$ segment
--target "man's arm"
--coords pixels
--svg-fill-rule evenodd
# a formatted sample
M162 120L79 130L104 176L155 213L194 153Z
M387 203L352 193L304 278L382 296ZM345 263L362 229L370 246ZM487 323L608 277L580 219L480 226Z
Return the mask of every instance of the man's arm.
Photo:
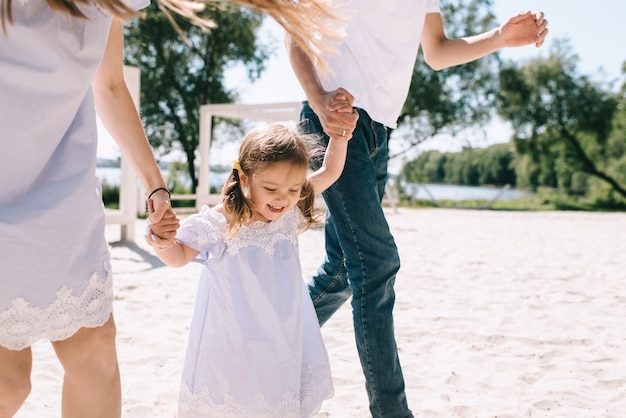
M293 71L305 93L311 107L318 117L326 134L332 137L339 137L350 138L358 120L358 113L353 110L352 105L355 98L342 87L330 92L324 90L314 65L304 52L290 36L285 34L285 44Z
M448 39L445 34L442 18L439 13L427 13L421 44L426 63L436 70L462 64L476 60L505 47L517 47L535 44L536 48L542 45L548 33L548 22L544 17L543 12L533 12L527 11L512 17L499 27L481 34L457 39Z

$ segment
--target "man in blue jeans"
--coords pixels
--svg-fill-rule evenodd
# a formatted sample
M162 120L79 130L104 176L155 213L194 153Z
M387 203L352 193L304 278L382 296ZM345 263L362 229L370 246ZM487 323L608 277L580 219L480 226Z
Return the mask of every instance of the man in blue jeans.
M548 32L547 23L541 12L523 12L509 19L502 26L481 34L457 39L449 39L445 36L438 0L347 0L342 3L348 17L346 36L337 46L337 54L326 57L331 71L319 75L316 67L290 38L285 39L292 67L307 97L301 112L301 120L306 131L321 134L322 141L328 141L328 134L351 136L345 168L339 180L322 194L328 207L325 231L326 259L308 285L320 323L324 324L341 305L351 297L356 344L365 378L371 416L390 418L413 417L406 400L404 381L394 334L393 315L395 278L400 266L398 251L381 206L387 180L388 136L390 128L394 128L409 90L416 57L421 45L426 62L436 70L473 61L502 48L529 45L541 46ZM346 100L354 107L341 107Z

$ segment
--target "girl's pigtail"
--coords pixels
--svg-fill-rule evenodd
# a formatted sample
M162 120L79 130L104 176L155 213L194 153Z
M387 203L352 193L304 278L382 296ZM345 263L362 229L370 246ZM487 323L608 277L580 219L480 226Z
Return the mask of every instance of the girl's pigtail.
M312 226L323 223L323 219L320 213L315 207L315 194L311 182L307 180L302 187L300 198L298 206L302 213L304 218L304 222L300 229L300 232L304 232Z
M251 203L245 196L241 187L238 168L234 167L230 175L227 179L222 190L222 202L227 219L229 219L228 228L228 233L234 236L242 225L249 222L253 216L253 208Z

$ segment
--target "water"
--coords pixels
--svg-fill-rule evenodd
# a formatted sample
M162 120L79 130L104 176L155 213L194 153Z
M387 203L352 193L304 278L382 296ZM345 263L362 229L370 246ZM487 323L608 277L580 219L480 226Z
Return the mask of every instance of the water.
M406 184L404 187L407 195L411 195L416 199L431 200L431 195L437 200L465 201L474 200L484 200L489 201L495 198L498 194L502 192L499 188L464 186L453 185L431 184L417 185L419 184ZM499 196L498 200L513 200L522 198L533 194L526 191L512 189L508 189Z

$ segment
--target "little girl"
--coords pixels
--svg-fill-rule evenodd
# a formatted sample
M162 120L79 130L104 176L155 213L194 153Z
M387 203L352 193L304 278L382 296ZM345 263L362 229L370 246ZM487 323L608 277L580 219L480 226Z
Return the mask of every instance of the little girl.
M183 222L174 240L167 241L148 234L147 240L155 249L160 259L170 266L180 267L193 260L203 265L184 367L178 417L310 417L318 411L323 401L334 394L329 364L315 312L301 273L297 234L317 221L313 205L315 196L330 186L343 170L348 144L346 137L331 138L320 169L307 175L309 154L304 138L287 127L275 124L252 130L244 139L230 176L223 187L221 204L191 216ZM178 227L178 219L170 217L150 226L151 234L163 236L163 230Z

